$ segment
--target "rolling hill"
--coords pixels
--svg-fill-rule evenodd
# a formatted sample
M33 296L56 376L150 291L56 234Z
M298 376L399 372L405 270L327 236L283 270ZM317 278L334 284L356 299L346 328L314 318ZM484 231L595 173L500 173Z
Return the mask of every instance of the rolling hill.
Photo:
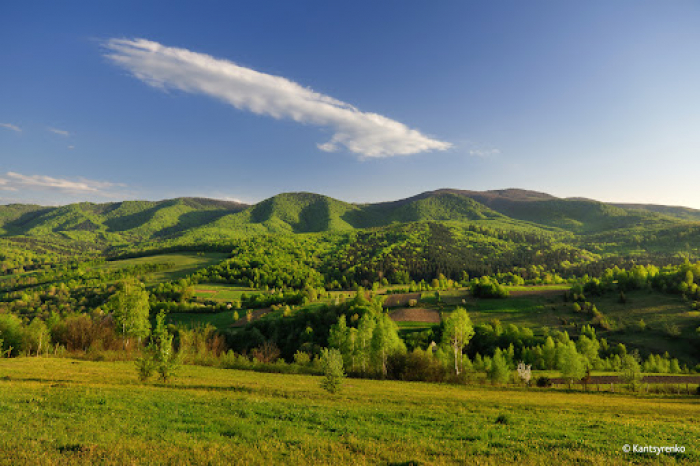
M16 204L0 206L0 237L18 240L39 239L56 243L80 243L96 249L143 244L205 244L264 234L297 234L327 232L343 232L419 222L445 222L462 225L480 225L505 230L522 229L553 232L585 242L593 237L596 243L643 246L645 241L656 244L664 242L665 235L685 236L686 243L699 235L700 211L678 207L638 205L611 204L585 199L562 199L544 193L515 189L488 191L475 191L439 189L396 201L371 204L353 204L322 195L303 192L279 194L254 205L200 198L181 198L159 201L131 201L97 204L87 202L55 207ZM644 232L654 233L645 239Z

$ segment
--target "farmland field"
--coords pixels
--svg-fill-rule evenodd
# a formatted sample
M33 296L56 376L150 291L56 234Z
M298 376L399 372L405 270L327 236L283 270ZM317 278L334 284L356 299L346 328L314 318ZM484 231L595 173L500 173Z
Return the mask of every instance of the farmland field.
M164 270L146 274L145 281L147 284L151 284L180 279L197 270L220 262L227 258L229 254L212 252L201 253L189 252L182 253L162 254L107 262L103 267L107 269L112 269L147 264L170 264L173 266Z
M211 325L219 329L224 329L229 327L235 323L234 316L234 310L215 313L170 313L167 318L168 323L179 324L191 327L195 327L205 325ZM240 315L245 317L245 311L239 311Z
M240 287L227 285L207 283L203 283L195 285L195 296L202 298L226 301L240 299L241 295L245 293L249 295L253 293L257 293L258 291L252 288L246 287Z
M189 463L198 464L476 464L627 464L631 462L652 464L699 463L700 407L696 397L597 393L482 386L436 386L432 384L349 379L340 395L330 395L319 388L319 377L259 373L188 366L183 366L171 384L138 383L133 363L90 362L65 359L21 358L0 360L0 431L5 433L0 440L0 463L69 464ZM685 453L653 455L622 452L624 444L684 446Z

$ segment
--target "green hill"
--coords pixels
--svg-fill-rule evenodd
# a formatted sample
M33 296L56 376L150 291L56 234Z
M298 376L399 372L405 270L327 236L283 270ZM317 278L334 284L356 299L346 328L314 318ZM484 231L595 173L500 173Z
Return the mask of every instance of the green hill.
M647 204L635 204L613 203L614 206L628 210L638 210L663 214L685 220L700 221L700 210L693 209L679 206L670 206Z
M671 236L684 242L684 252L693 247L700 211L676 207L608 204L586 199L560 199L544 193L514 189L481 192L449 189L440 189L397 201L372 204L353 204L321 195L303 192L279 194L254 205L200 198L181 198L159 201L132 201L98 204L88 202L55 207L13 204L0 207L0 237L25 240L33 238L56 243L83 244L82 248L104 249L113 246L134 248L141 244L149 247L220 243L237 238L268 234L332 233L420 222L447 222L451 224L478 225L505 231L539 229L575 236L577 244L588 248L592 243L615 247L616 251L643 250L648 246L670 252L667 241Z

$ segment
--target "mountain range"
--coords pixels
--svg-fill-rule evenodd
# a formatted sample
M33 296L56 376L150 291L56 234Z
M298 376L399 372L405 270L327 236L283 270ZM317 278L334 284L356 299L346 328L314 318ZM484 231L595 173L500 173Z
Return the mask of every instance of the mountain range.
M559 198L545 193L516 189L478 191L439 189L396 201L367 204L349 203L323 195L303 192L279 194L253 205L205 198L178 198L160 201L127 201L95 204L87 202L55 207L19 204L0 206L0 237L52 238L108 244L151 241L216 241L259 234L328 232L381 227L396 224L427 221L518 225L577 235L592 235L632 229L653 229L700 224L700 211L683 207L636 204L605 203L583 198Z

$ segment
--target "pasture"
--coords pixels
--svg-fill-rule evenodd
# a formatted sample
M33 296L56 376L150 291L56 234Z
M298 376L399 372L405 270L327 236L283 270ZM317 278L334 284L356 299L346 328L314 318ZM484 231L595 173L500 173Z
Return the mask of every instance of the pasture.
M195 285L195 296L202 298L211 299L219 301L230 301L240 299L243 293L250 295L259 293L259 291L253 288L228 285L224 284L204 283Z
M158 271L146 274L143 281L148 285L169 281L177 280L186 276L198 270L221 262L226 259L229 255L225 253L207 252L202 253L194 252L183 252L179 253L163 254L134 258L112 261L107 262L100 267L108 269L119 268L147 264L169 264L171 267Z
M326 464L595 464L599 465L700 463L700 405L693 396L611 394L481 386L455 386L418 383L348 379L340 395L330 395L319 388L319 377L260 373L190 366L183 366L171 383L138 383L133 362L91 362L66 359L19 358L0 360L0 464ZM625 445L684 446L684 453L624 453Z

